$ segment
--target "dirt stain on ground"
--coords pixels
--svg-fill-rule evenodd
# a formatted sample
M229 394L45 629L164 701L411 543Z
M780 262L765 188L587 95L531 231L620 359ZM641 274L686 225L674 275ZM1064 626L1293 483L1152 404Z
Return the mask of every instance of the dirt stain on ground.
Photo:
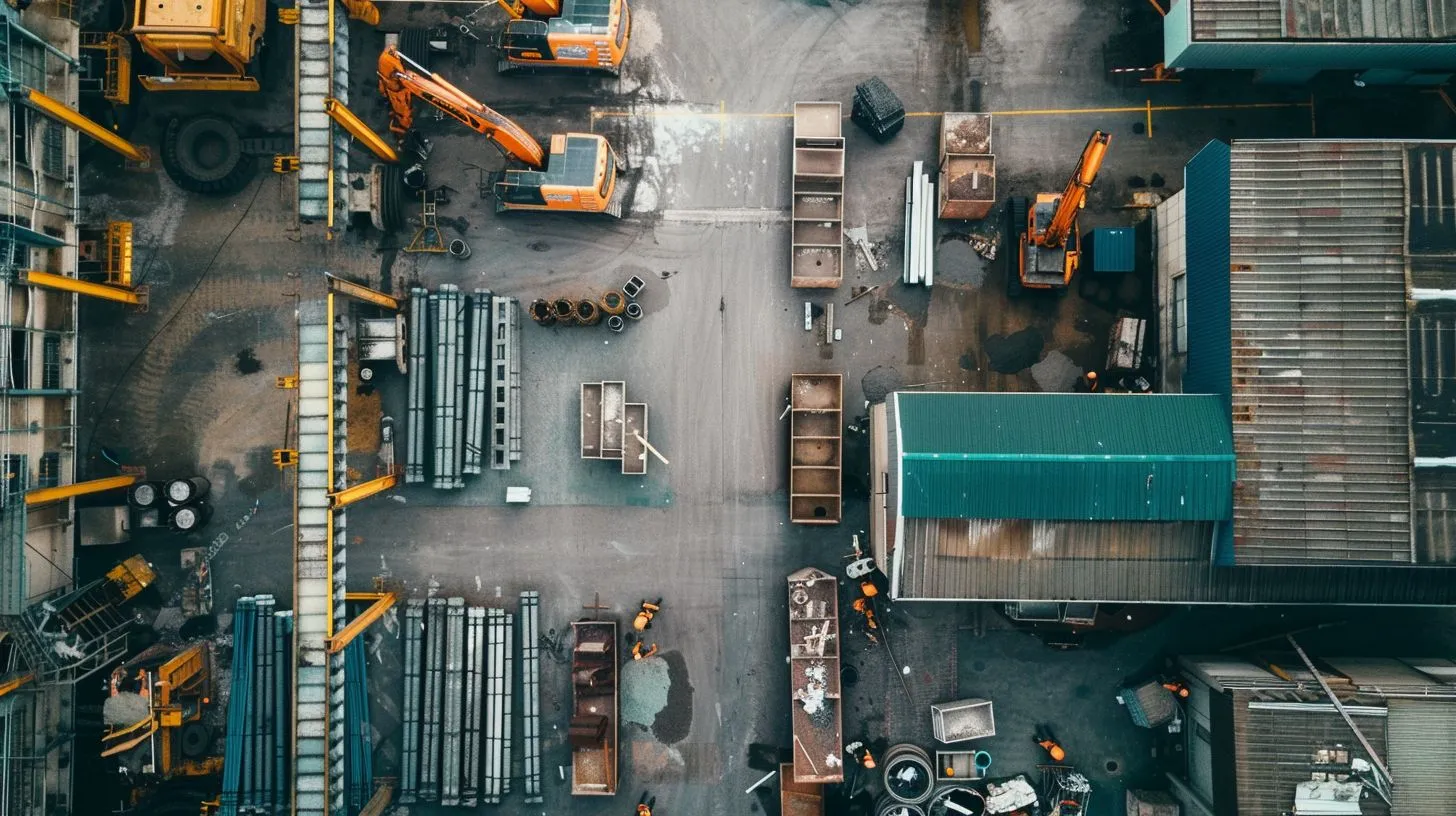
M652 727L653 735L664 744L675 744L686 738L691 729L694 688L690 683L684 658L680 652L671 651L662 654L668 665L669 686L667 704L655 717Z
M238 373L242 375L248 375L260 372L263 367L262 363L256 358L253 348L244 348L236 353L235 367Z
M984 348L991 369L1002 374L1013 374L1029 367L1040 359L1045 342L1042 333L1032 328L1026 328L1009 335L993 335L986 338Z

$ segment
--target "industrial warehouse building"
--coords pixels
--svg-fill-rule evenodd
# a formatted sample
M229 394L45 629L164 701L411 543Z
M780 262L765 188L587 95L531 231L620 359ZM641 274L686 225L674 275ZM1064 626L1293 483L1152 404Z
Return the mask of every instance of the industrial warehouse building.
M1456 364L1456 166L1451 143L1283 141L1211 143L1188 164L1184 189L1155 213L1163 396L966 394L895 394L872 412L872 543L898 599L1207 603L1435 604L1456 602L1456 541L1452 538L1456 440L1449 432ZM1107 451L1148 468L1143 518L1106 503L1129 489L1096 456ZM1220 431L1235 463L1228 505L1221 506L1191 487L1207 484ZM1189 468L1196 479L1173 505L1159 495L1154 465ZM1145 406L1116 418L1099 418L1098 401ZM944 432L959 426L996 427L1002 435ZM1044 418L1027 400L1065 401ZM1211 401L1195 412L1178 392Z
M1363 814L1367 816L1413 816L1442 812L1449 805L1450 781L1456 777L1456 756L1449 750L1456 733L1456 663L1444 658L1313 658L1321 678L1336 692L1373 756L1330 702L1313 675L1296 655L1280 655L1258 661L1224 655L1180 657L1179 666L1190 693L1186 702L1187 776L1169 776L1173 793L1188 816L1210 816L1221 813L1266 814L1294 812ZM1390 772L1384 780L1381 765Z
M1386 0L1371 3L1360 0L1173 0L1164 21L1164 64L1171 69L1243 69L1256 71L1259 81L1301 84L1328 70L1352 71L1366 84L1439 86L1448 80L1456 63L1456 0Z

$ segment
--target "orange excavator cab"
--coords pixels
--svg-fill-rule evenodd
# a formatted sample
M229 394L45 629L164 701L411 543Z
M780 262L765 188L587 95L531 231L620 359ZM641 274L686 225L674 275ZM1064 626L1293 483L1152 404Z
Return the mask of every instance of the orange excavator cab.
M522 68L549 68L599 71L616 75L625 56L630 35L631 17L627 0L496 0L510 16L499 40L503 55L497 66L500 73L507 73Z
M401 139L414 127L413 102L419 98L491 141L503 154L524 164L528 170L508 169L500 172L492 185L498 211L527 210L621 213L621 201L616 199L619 158L606 140L597 134L573 133L551 135L548 149L517 123L486 106L461 89L400 53L393 45L381 52L377 66L380 92L390 104L390 130Z
M1014 295L1024 288L1065 290L1078 270L1080 262L1080 230L1077 219L1091 186L1096 180L1110 144L1110 134L1095 130L1083 151L1077 165L1061 193L1039 193L1030 204L1023 198L1013 198L1011 202L1012 228L1018 236L1019 261L1017 274L1008 276L1008 285Z

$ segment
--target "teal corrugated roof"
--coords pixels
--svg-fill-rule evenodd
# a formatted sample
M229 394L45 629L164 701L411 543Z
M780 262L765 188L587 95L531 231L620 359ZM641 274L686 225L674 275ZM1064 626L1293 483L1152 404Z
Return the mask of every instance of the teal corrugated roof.
M1234 455L1228 419L1219 397L1195 395L1030 394L996 393L898 393L894 395L900 462L900 512L905 517L1065 520L1219 521L1231 518Z

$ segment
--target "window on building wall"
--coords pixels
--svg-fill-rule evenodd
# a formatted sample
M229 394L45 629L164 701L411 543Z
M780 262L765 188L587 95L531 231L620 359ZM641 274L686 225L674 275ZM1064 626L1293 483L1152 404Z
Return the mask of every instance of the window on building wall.
M54 334L47 334L43 341L43 369L42 388L55 390L62 388L61 379L61 338Z
M1173 344L1175 353L1186 354L1188 350L1187 327L1187 287L1186 272L1173 278Z
M46 121L42 132L43 144L43 171L49 175L58 178L63 178L65 170L65 155L64 150L65 140L63 128L60 124L52 121Z
M30 132L30 109L23 105L11 103L10 108L11 114L12 156L19 165L30 166L29 144Z
M9 387L17 389L30 388L29 373L30 350L29 345L30 333L22 330L10 330L10 378Z
M36 487L57 487L60 482L60 452L45 452L39 462L39 467Z
M26 493L28 472L26 468L26 456L19 454L4 454L0 459L0 476L4 481L4 485L0 489L0 504L9 505L17 498Z

